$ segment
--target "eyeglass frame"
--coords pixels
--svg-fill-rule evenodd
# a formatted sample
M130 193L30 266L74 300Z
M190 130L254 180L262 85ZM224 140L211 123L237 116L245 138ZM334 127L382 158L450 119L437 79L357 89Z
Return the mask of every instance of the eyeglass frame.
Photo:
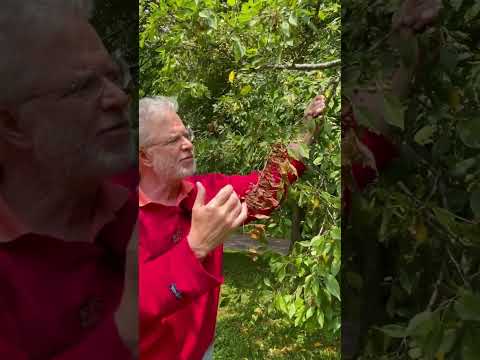
M166 142L158 142L150 144L148 144L142 147L145 148L149 148L155 146L161 145L163 147L174 145L178 142L183 138L187 139L189 142L193 143L193 142L195 138L193 130L191 127L187 126L186 128L187 132L187 136L186 137L184 133L178 137L177 138L177 134L174 139L171 139ZM178 143L177 146L181 143Z
M93 94L95 95L91 98L96 101L102 97L105 91L106 86L106 81L110 82L126 94L129 95L129 86L124 84L125 80L120 70L115 67L115 69L105 74L99 74L98 71L88 70L90 71L84 71L81 75L77 74L77 79L70 81L69 89L63 88L54 89L35 94L14 102L17 105L28 103L39 98L56 94L59 99L63 99L75 96L87 98ZM90 83L90 89L97 88L90 94L82 94L80 93L86 91ZM93 86L91 81L94 81Z

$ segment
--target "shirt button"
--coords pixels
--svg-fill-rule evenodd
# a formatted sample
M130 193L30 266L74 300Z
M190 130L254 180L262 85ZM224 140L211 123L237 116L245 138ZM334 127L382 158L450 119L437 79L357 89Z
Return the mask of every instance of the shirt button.
M181 238L181 234L182 235L180 228L179 230L178 228L172 236L171 239L173 243L177 243Z
M94 326L100 319L104 306L102 299L98 297L90 297L80 308L80 323L81 327L85 329Z
M171 291L178 300L182 299L182 294L177 288L175 284L176 283L172 283L171 285L170 283L170 289Z

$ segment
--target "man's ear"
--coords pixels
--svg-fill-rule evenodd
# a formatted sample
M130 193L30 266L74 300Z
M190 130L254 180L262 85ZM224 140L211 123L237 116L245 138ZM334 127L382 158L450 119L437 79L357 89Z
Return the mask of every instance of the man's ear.
M141 163L145 166L149 167L153 167L153 162L151 158L145 149L140 148L139 151L139 159Z
M30 138L24 128L20 124L19 119L15 112L6 108L0 107L0 138L6 143L22 148L28 148L32 146Z

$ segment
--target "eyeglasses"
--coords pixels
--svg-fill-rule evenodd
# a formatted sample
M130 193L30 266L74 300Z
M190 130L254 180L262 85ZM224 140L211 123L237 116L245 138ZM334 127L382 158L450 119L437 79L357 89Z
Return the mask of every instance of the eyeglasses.
M147 147L151 147L160 145L163 146L180 146L182 143L182 139L186 139L190 142L194 142L194 134L193 130L189 127L187 127L185 132L182 134L177 134L166 140L161 142L158 142L147 145Z

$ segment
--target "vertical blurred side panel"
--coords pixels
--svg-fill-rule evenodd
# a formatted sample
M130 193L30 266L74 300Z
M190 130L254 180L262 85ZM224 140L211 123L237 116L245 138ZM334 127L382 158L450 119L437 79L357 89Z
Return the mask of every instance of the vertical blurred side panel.
M0 171L0 359L133 359L136 352L136 310L135 275L126 268L135 269L135 239L133 235L138 213L136 149L137 109L132 107L137 98L138 60L138 3L134 1L103 1L71 0L17 1L7 0L0 3L0 46L5 50L0 58Z
M342 354L345 359L411 358L416 359L477 359L480 350L471 337L480 335L477 322L480 303L479 279L479 190L480 121L479 102L480 67L478 63L479 25L479 6L475 1L452 2L407 0L402 2L378 2L374 4L354 1L343 1L342 36L342 207Z

